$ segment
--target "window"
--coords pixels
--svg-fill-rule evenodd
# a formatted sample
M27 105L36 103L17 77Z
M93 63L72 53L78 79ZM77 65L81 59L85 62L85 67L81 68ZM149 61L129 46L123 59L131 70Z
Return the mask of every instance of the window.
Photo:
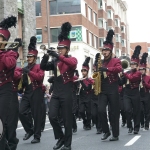
M103 20L104 19L98 19L98 26L99 28L103 28L104 27L103 23L104 25Z
M36 1L36 16L41 16L41 2L40 1Z
M110 19L111 19L111 11L109 9L107 12L107 18Z
M99 38L99 47L103 47L104 38Z
M104 9L105 11L105 1L103 0L98 0L98 9Z
M103 28L106 29L107 28L107 24L106 20L102 19L98 19L98 26L99 28Z
M110 10L108 10L107 13L107 19L112 19L113 21L113 12Z
M122 47L126 47L126 40L122 39L121 41Z
M148 60L147 58L148 61L149 66L150 64L150 57L148 57Z
M42 29L36 29L36 33L37 43L42 43Z
M82 28L79 26L75 26L77 27L72 27L72 29L71 29L69 37L71 41L82 41ZM58 42L58 36L61 30L60 28L51 28L51 42Z
M116 34L116 42L119 42L119 36L120 35Z
M95 35L94 37L94 47L97 48L98 48L98 39Z
M92 10L89 6L88 8L88 18L91 22L92 20Z
M89 32L89 45L92 46L93 44L93 42L92 37L93 37L92 33Z
M93 21L94 25L97 25L97 15L94 11L93 13Z
M116 38L116 42L121 42L121 36L119 34L115 34Z
M78 13L81 13L81 0L58 0L56 1L51 1L50 4L50 13L51 15L62 14Z
M125 33L125 26L121 26L121 32L124 33Z
M120 20L119 19L115 19L115 26L120 27Z

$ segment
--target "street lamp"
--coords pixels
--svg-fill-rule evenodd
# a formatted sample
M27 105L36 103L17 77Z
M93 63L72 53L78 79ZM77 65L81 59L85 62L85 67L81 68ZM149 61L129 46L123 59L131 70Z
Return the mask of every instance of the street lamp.
M49 2L55 1L57 0L46 0L47 8L47 27L48 41L48 49L50 46L50 33L51 35L50 30L50 16L49 5L50 7Z

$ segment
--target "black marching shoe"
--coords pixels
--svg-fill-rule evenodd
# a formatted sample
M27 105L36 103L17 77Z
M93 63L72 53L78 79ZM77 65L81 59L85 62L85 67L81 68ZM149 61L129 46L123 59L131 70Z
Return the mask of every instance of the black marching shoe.
M102 140L106 140L111 134L112 133L108 132L106 133L105 133L101 139Z
M25 134L25 135L23 139L23 140L27 140L34 134L32 133L29 133Z
M30 142L33 144L40 143L40 139L35 138Z
M138 134L138 130L137 132L135 129L134 134Z
M71 130L73 131L71 132L76 133L77 132L77 128Z
M149 130L149 127L145 127L145 130Z
M60 149L63 150L71 150L71 146L64 146Z
M97 133L95 134L102 134L102 129L97 129Z
M128 132L129 134L133 132L133 128L129 128Z
M144 128L144 125L142 123L141 128Z
M86 126L85 130L91 130L91 126Z
M57 141L56 145L52 148L55 150L59 149L60 148L64 145L64 138L61 138Z
M118 141L119 139L119 137L112 137L108 140L111 141Z
M122 125L120 126L125 127L126 123L122 122Z

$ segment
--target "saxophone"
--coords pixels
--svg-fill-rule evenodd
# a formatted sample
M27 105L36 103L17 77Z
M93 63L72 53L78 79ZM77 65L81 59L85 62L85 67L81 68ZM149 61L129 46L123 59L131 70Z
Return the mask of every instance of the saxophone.
M99 55L97 67L96 65L96 72L93 73L92 77L94 81L93 90L94 88L94 94L97 95L100 93L101 93L101 73L99 72L99 68L102 67L101 56L102 55Z
M18 89L18 90L22 90L23 86L22 87L23 83L23 74L19 82ZM31 84L31 80L28 74L27 76L28 80L28 84ZM24 68L24 65L25 61L23 59L22 61L21 64L22 62L21 68Z

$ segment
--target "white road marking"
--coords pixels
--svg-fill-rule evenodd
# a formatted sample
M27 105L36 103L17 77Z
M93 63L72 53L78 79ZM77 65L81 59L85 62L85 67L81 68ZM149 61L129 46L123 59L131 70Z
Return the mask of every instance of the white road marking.
M23 127L19 127L21 128L17 128L17 130L23 129Z
M54 128L47 128L49 129L45 129L44 131L50 130Z
M141 135L137 136L136 136L129 141L125 146L130 146L134 144L141 136Z

